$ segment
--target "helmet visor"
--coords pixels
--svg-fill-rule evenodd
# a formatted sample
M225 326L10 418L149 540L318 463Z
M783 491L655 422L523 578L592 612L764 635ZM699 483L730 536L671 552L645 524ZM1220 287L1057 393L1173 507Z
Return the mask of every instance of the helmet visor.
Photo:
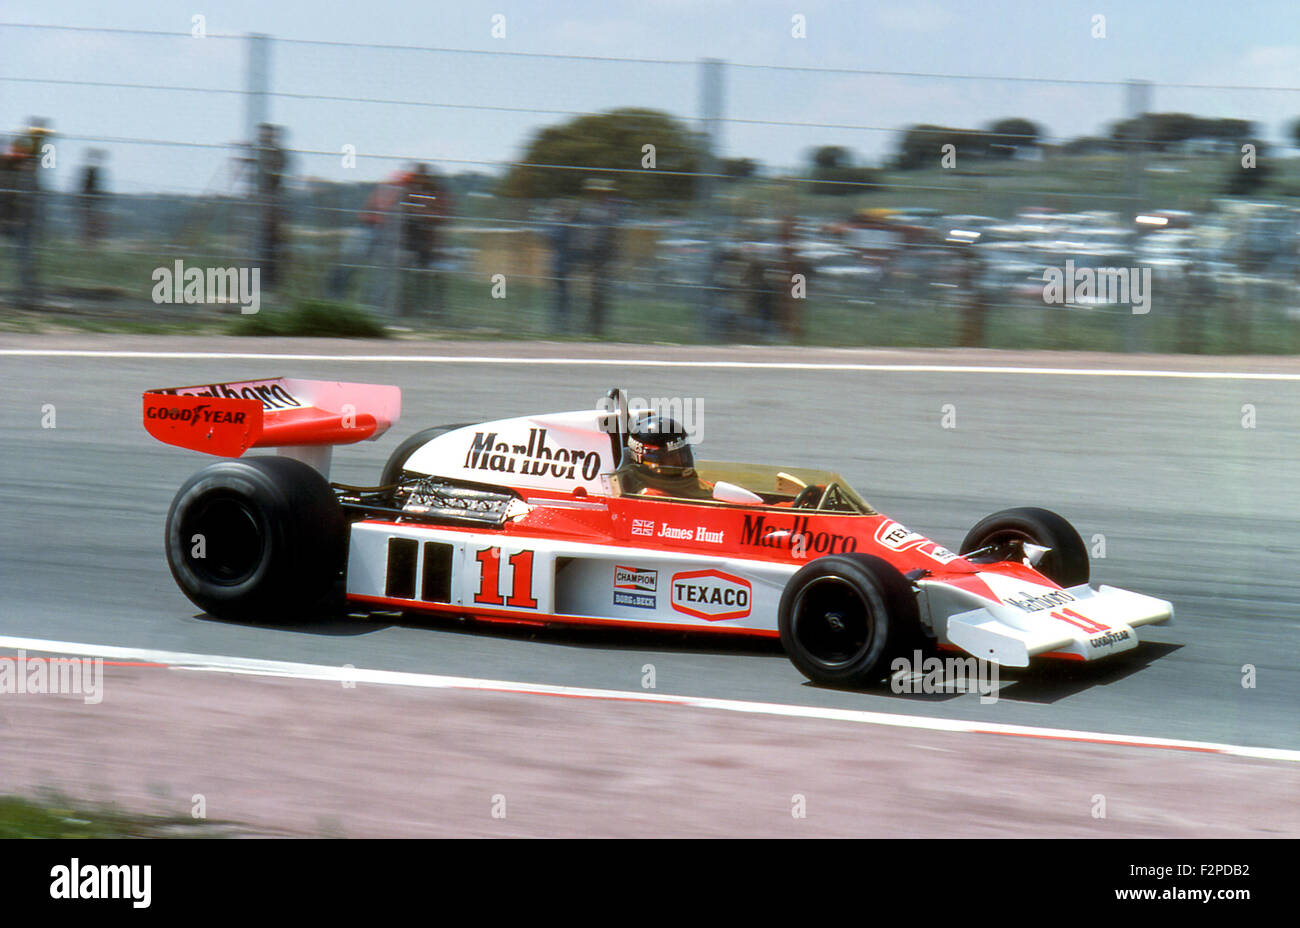
M693 456L689 443L684 437L659 444L651 444L629 436L628 448L634 459L648 471L664 476L689 476L694 474Z

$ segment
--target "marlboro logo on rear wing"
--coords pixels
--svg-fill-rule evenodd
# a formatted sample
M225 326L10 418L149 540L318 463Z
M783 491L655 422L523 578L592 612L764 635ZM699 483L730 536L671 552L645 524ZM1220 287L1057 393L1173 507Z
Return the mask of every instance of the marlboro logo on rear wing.
M143 420L146 430L161 442L225 457L238 457L251 447L333 446L378 438L400 417L401 393L397 386L275 378L261 380L154 389L143 393Z

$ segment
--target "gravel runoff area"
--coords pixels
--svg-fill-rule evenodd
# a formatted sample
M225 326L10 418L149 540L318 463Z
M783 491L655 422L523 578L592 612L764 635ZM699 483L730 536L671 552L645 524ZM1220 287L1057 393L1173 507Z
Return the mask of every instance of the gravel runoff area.
M144 666L106 666L100 704L69 695L6 695L0 699L0 727L6 746L0 793L34 796L49 788L78 801L114 803L129 812L187 817L201 794L208 819L235 823L239 834L366 837L548 836L695 837L1294 837L1300 834L1300 779L1293 764L1184 751L892 728L858 723L759 716L669 705L464 690L355 685Z

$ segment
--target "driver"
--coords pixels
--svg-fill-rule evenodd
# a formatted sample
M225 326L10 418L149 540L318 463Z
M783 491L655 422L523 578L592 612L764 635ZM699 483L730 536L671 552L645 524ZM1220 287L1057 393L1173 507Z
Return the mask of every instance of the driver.
M631 424L622 461L615 473L620 491L625 495L665 496L689 499L713 499L713 485L697 477L691 447L685 429L672 418L655 413L646 413Z

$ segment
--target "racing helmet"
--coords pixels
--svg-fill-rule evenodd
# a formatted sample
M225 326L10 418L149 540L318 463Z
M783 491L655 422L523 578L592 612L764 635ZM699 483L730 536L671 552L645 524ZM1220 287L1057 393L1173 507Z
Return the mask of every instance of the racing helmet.
M628 454L638 467L650 474L665 477L694 476L695 472L693 455L687 433L683 427L672 418L656 413L649 413L641 416L630 425L626 445Z

